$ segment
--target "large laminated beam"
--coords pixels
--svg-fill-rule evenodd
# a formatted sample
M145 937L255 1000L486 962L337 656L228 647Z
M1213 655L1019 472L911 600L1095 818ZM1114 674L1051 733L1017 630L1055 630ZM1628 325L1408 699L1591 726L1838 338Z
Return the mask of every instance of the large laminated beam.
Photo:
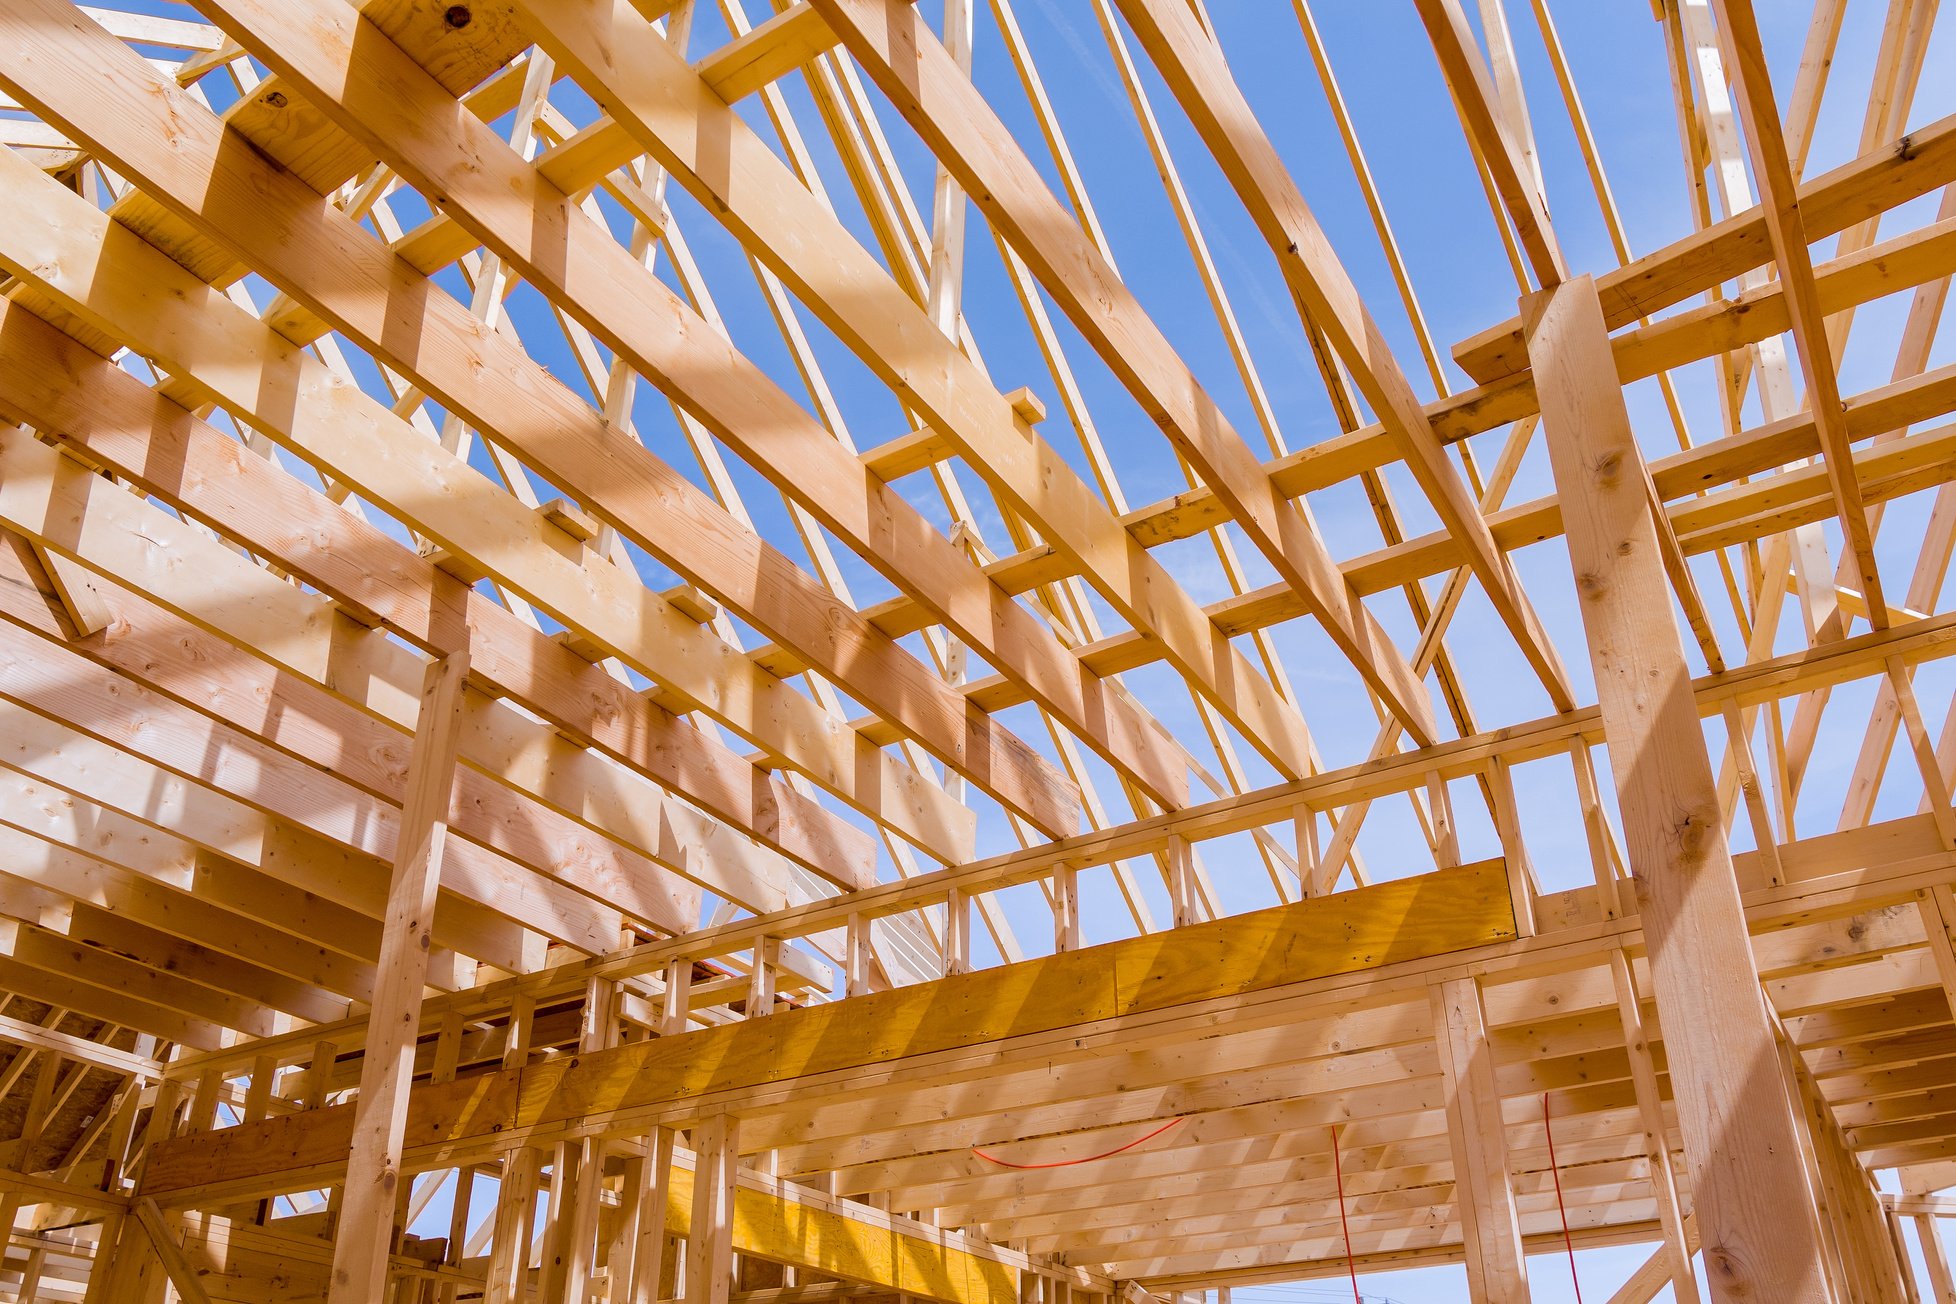
M636 1121L695 1117L712 1099L1011 1039L1361 971L1510 938L1515 931L1504 863L1489 861L1286 906L686 1034L416 1090L408 1127L409 1164L464 1145L485 1150L565 1128L625 1130ZM162 1145L146 1169L145 1192L186 1204L203 1188L294 1189L329 1178L343 1167L352 1109L336 1107Z

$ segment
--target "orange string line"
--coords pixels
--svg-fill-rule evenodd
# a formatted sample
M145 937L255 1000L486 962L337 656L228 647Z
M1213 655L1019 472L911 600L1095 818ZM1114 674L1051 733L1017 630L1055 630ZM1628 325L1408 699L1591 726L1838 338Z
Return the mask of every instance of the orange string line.
M1006 1168L1028 1170L1059 1168L1092 1162L1111 1157L1132 1149L1166 1132L1185 1119L1177 1117L1136 1139L1106 1152L1077 1159L1040 1163L1020 1164L998 1158L977 1147L972 1147L972 1154L985 1161Z
M1561 1220L1566 1250L1568 1255L1575 1294L1576 1304L1582 1304L1582 1298L1573 1250L1556 1162L1552 1130L1550 1123L1550 1097L1548 1092L1543 1092L1544 1122L1548 1151Z
M1363 1304L1359 1291L1351 1245L1342 1182L1342 1166L1338 1143L1338 1130L1335 1125L1330 1128L1341 1225L1353 1292L1354 1304Z

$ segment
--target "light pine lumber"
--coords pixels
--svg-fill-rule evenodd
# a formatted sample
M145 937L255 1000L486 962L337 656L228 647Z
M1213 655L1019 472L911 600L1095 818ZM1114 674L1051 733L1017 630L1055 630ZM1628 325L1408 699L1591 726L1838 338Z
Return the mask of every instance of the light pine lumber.
M1097 493L1045 439L1015 415L1010 402L944 334L930 329L924 312L733 111L710 102L697 75L620 0L581 0L575 5L544 5L528 15L531 28L569 70L677 179L730 223L743 242L956 448L1014 510L1031 522L1124 617L1161 642L1170 661L1282 770L1295 776L1309 769L1303 723L1258 670L1223 641L1180 585L1133 540ZM732 162L705 152L709 138Z
M1806 1203L1794 1117L1778 1077L1777 1056L1744 925L1716 791L1675 625L1650 616L1671 608L1626 407L1610 377L1607 338L1594 284L1585 276L1523 301L1530 358L1543 399L1553 473L1561 495L1585 508L1568 520L1571 556L1624 824L1627 850L1650 951L1653 989L1665 1026L1705 1263L1715 1299L1754 1297L1821 1304L1829 1299L1814 1213Z
M403 1178L400 1161L436 897L449 833L448 805L459 746L459 718L468 672L466 654L453 654L428 664L410 756L410 771L392 872L377 977L353 1125L353 1136L336 1233L330 1304L355 1304L377 1298L385 1288L398 1191Z
M1431 703L1423 684L1340 575L1324 545L1295 505L1275 492L1265 470L1138 301L1059 204L997 116L955 64L915 9L900 0L812 0L815 8L1012 247L1157 424L1229 508L1246 533L1419 744L1435 738Z
M901 1061L906 1058L1280 986L1454 950L1514 935L1503 866L1496 860L965 975L582 1056L574 1069L559 1061L417 1091L409 1129L410 1146L438 1137L483 1136L494 1128L536 1128L686 1102L742 1087ZM152 1194L342 1162L350 1118L343 1106L296 1119L278 1119L163 1147L151 1160L144 1188Z
M1511 567L1496 546L1470 490L1435 435L1410 384L1274 146L1261 128L1211 36L1202 30L1192 9L1176 0L1121 0L1121 9L1258 224L1308 325L1323 331L1443 523L1459 543L1468 562L1558 710L1573 707L1564 669Z
M434 655L467 650L476 674L552 722L557 731L523 721L472 688L463 756L600 827L622 806L663 805L659 818L708 853L680 867L709 876L704 885L749 905L778 906L782 888L758 865L750 882L722 859L728 837L579 754L562 734L573 734L627 766L697 801L706 812L841 885L860 886L873 876L874 850L868 837L649 701L483 596L448 580L429 561L343 509L14 302L0 305L0 412L71 441L89 457L321 589L361 622L381 625ZM292 651L291 667L359 664L363 673L335 677L367 689L359 703L410 725L414 681L400 679L404 653L356 652L382 642L335 624L323 652Z
M1474 1297L1492 1304L1525 1304L1529 1298L1528 1271L1510 1172L1498 1090L1478 983L1472 976L1436 983L1428 995L1446 1088L1449 1140L1453 1153L1455 1190L1470 1284Z
M508 573L521 573L530 593L548 596L566 622L606 644L668 688L712 711L733 729L792 761L815 781L949 860L962 859L972 837L972 817L927 780L851 731L834 729L808 698L753 664L702 626L608 562L568 558L561 550L562 533L469 467L141 240L37 173L25 172L0 155L0 175L19 181L18 201L50 205L39 219L8 224L7 233L35 241L0 250L0 264L19 267L57 297L104 328L112 326L226 399L293 450L423 528ZM442 495L428 496L429 483L448 486Z

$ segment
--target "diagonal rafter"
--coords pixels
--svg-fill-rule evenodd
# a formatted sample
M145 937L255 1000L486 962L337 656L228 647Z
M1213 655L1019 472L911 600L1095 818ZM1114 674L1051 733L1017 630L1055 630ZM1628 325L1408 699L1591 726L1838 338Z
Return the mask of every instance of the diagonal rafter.
M1439 441L1403 371L1223 61L1219 48L1177 0L1121 0L1120 6L1269 242L1300 311L1323 329L1449 531L1462 542L1469 563L1558 709L1574 706L1561 663L1504 554L1497 548L1476 503Z
M960 72L914 8L897 0L814 0L815 5L866 71L959 182L1104 360L1228 508L1243 529L1418 743L1435 738L1432 708L1425 688L1374 618L1340 577L1324 545L1291 501L1279 494L1247 445L1133 295L1064 210L971 81Z
M1822 454L1849 554L1853 557L1871 625L1885 629L1889 619L1875 558L1873 537L1861 488L1854 473L1850 442L1844 418L1834 355L1825 330L1825 316L1818 295L1807 234L1757 22L1750 0L1714 0L1720 39L1734 86L1749 156L1774 259L1784 290L1790 329L1808 389L1808 404L1819 432Z
M1162 643L1171 661L1286 774L1300 775L1309 769L1301 720L1254 668L1211 627L1175 579L1146 553L1058 453L1015 420L1010 403L944 335L926 330L924 313L733 112L714 103L695 73L624 4L594 1L530 14L533 29L597 100L712 210L728 221L750 250L790 283L799 295L940 432L949 438L1010 507L1027 518L1125 618Z
M492 134L380 32L333 0L312 5L306 41L283 39L293 9L231 0L213 8L233 32L341 125L356 132L535 284L556 299L757 468L943 621L1165 807L1187 802L1186 777L1155 742L1155 728L1127 699L1084 668L1032 614L1005 594L901 498L871 477L856 458L628 254L601 226L582 215L513 151L497 148ZM675 54L632 13L650 49ZM1054 832L1054 810L1032 808L1038 828ZM389 107L418 130L384 126ZM527 208L509 196L529 187ZM1006 409L1006 435L1020 439Z
M1077 791L1049 763L832 596L649 451L611 430L597 413L501 336L489 330L290 174L282 173L227 136L215 116L157 79L134 55L57 0L50 0L38 22L17 6L7 17L23 45L0 79L112 155L157 199L214 236L243 245L270 276L348 333L394 361L480 429L492 431L674 568L731 603L748 620L788 645L993 795L1052 835L1077 825ZM112 110L108 96L78 97L66 69L97 58L126 68L112 83L135 97L126 113ZM274 211L321 242L310 252L271 238L243 217L246 208L262 217ZM140 107L151 92L161 95L178 122L177 148L163 152ZM652 527L651 504L660 505L659 521L694 521L695 532ZM525 596L547 604L552 591L539 585ZM399 328L403 313L419 320L411 332ZM379 300L356 286L387 286ZM664 601L647 590L641 600L659 609Z

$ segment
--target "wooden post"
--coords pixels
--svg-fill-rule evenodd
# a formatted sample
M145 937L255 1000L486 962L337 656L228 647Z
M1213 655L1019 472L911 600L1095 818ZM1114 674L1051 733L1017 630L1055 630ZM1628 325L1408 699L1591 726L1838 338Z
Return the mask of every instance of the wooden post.
M1490 763L1487 772L1488 789L1492 798L1492 813L1507 865L1510 895L1520 936L1534 936L1537 931L1535 908L1536 879L1521 833L1519 812L1507 763L1497 759ZM1453 863L1459 863L1456 846Z
M1692 1255L1671 1167L1668 1134L1657 1077L1642 1015L1641 1001L1629 959L1620 948L1611 952L1611 968L1639 1114L1645 1134L1646 1151L1651 1165L1651 1185L1664 1235L1664 1254L1668 1263L1676 1304L1699 1304L1699 1295L1692 1265Z
M628 1297L613 1293L616 1304L655 1304L663 1297L661 1283L666 1279L671 1241L665 1230L675 1136L671 1128L657 1127L646 1138L646 1152L640 1177L637 1218Z
M971 930L972 917L970 894L954 886L946 894L946 919L943 947L943 973L948 976L969 972L971 968Z
M687 1258L686 1304L728 1304L732 1273L732 1222L737 1169L737 1120L727 1114L715 1114L693 1128L694 1151L693 1200Z
M1914 1217L1918 1238L1938 1304L1956 1304L1956 1277L1952 1276L1951 1269L1941 1241L1936 1219L1931 1215L1919 1214Z
M608 1151L604 1139L592 1136L576 1143L575 1185L565 1191L568 1207L560 1221L558 1251L563 1259L564 1299L579 1301L588 1300L601 1212L601 1190ZM617 1044L617 984L600 976L587 979L579 1045L581 1054L610 1049Z
M775 1011L775 971L778 964L781 944L780 939L763 937L757 940L753 948L753 961L746 1004L746 1018L767 1017Z
M1467 977L1434 984L1429 990L1435 1036L1445 1082L1456 1194L1472 1297L1488 1304L1526 1304L1529 1298L1526 1261L1507 1159L1501 1103L1477 980Z
M183 1304L211 1304L211 1299L185 1257L172 1231L154 1201L147 1198L138 1198L132 1206L132 1212L150 1241L151 1246Z
M1063 864L1055 869L1052 879L1052 893L1055 933L1055 953L1078 950L1082 942L1077 868L1070 864Z
M401 816L347 1174L335 1245L329 1304L367 1304L382 1297L392 1243L400 1159L441 866L458 743L458 715L468 670L466 652L436 660L428 669L413 743L412 768Z
M1296 809L1294 818L1297 866L1300 896L1308 897L1316 894L1317 869L1319 860L1319 843L1316 810L1301 802Z
M1523 300L1524 331L1541 404L1611 759L1679 1113L1706 1270L1715 1300L1768 1299L1793 1304L1828 1301L1817 1221L1806 1199L1796 1124L1779 1078L1774 1040L1752 956L1712 773L1676 625L1653 617L1672 606L1634 442L1594 284L1585 276Z
M683 958L672 961L668 966L665 975L665 987L661 1010L659 1032L661 1036L673 1036L684 1032L688 1026L690 994L693 962Z
M526 1297L535 1200L540 1177L542 1150L526 1146L505 1158L494 1219L489 1264L484 1296L486 1304L512 1304Z
M871 920L861 914L851 913L847 920L845 962L845 994L852 997L869 991L869 977L871 958Z
M1197 922L1196 891L1192 847L1187 840L1178 834L1170 834L1167 846L1168 885L1172 911L1173 927L1185 927Z

